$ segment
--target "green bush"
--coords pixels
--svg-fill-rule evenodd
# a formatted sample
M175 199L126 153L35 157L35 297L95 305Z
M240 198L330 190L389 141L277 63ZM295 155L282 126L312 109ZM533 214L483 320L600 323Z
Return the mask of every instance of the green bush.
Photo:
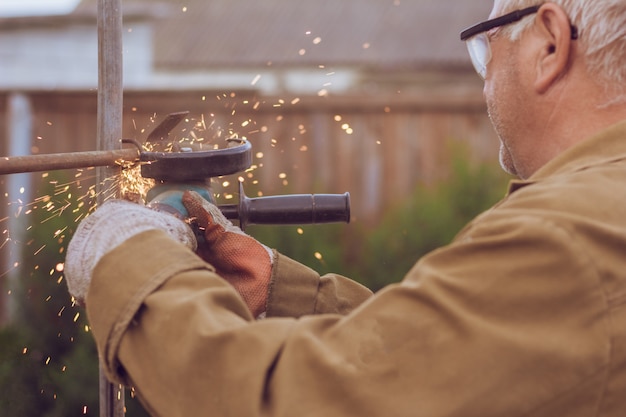
M347 225L328 224L324 225L282 226L259 226L251 225L245 231L271 248L275 248L283 254L308 266L323 274L328 272L345 273L344 252L343 248L349 237L345 233Z
M469 221L503 197L508 178L499 167L483 164L473 165L466 159L457 154L452 161L452 168L450 176L435 186L417 185L411 196L404 204L388 212L377 227L362 240L367 241L356 269L363 283L373 290L377 290L390 283L400 281L418 259L428 253L449 243L454 237Z
M19 264L14 271L13 287L11 291L12 302L15 306L11 323L0 332L0 361L3 365L0 375L0 386L3 394L0 400L0 407L6 415L15 416L57 417L82 414L86 407L90 415L97 415L98 384L97 373L97 354L90 334L85 331L87 325L85 315L78 306L73 305L62 278L62 267L64 248L75 214L70 210L58 210L67 204L67 194L77 190L63 187L63 195L59 194L58 181L43 182L37 194L46 197L33 202L18 218L21 222L20 228L25 229L24 242L19 242L20 257Z
M90 204L76 197L86 193L77 183L61 186L66 182L50 179L41 185L38 196L50 196L29 205L28 214L22 214L26 234L24 244L20 243L21 255L19 265L15 270L15 281L11 292L12 304L16 306L11 323L0 332L0 416L37 417L99 416L99 383L97 350L87 323L85 311L72 303L65 284L60 266L63 261L65 248L76 225L75 221ZM127 400L128 415L134 417L147 415L135 400Z

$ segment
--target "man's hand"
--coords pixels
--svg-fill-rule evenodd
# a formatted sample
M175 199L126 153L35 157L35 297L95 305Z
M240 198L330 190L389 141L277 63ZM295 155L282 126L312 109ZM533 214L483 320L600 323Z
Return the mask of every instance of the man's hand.
M217 273L231 284L238 291L255 317L266 311L266 305L274 258L272 250L244 233L241 229L233 225L216 206L208 202L195 192L185 191L183 198L183 202L192 220L195 220L204 234L205 242L199 244L197 253L206 261L216 268Z
M113 200L105 203L80 223L68 246L64 270L69 292L79 303L84 304L86 299L94 268L103 256L130 238L144 231L157 229L165 231L175 240L182 243L194 251L196 247L196 241L194 233L186 223L170 214L158 212L137 204L122 200Z

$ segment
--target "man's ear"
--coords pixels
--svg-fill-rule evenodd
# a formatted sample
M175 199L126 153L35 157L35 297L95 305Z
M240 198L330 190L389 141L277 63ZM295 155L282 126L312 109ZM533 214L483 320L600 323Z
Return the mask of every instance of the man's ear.
M546 3L540 8L536 17L535 25L536 33L539 38L539 52L537 56L535 87L537 93L542 94L546 92L562 77L566 74L569 69L572 51L572 39L571 24L567 15L561 7L552 3Z

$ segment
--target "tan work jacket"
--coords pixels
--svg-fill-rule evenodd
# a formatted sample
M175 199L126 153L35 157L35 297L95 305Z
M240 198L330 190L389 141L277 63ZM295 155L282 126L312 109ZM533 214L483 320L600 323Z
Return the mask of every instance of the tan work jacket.
M396 416L417 417L626 417L626 123L615 126L563 153L526 181L514 181L505 199L470 223L451 244L420 259L400 284L390 286L373 296L354 282L335 275L322 276L286 257L278 257L268 308L269 319L254 321L236 292L196 256L158 231L146 232L131 239L106 256L97 266L87 302L90 323L109 377L136 387L144 404L154 416L271 417Z

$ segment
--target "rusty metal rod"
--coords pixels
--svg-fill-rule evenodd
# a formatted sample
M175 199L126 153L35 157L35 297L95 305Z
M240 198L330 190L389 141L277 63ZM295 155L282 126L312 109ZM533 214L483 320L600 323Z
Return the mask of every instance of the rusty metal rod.
M124 149L63 153L22 156L4 157L0 157L0 175L18 173L47 171L65 169L110 166L120 165L125 162L135 162L139 160L140 154L138 148L128 148Z

